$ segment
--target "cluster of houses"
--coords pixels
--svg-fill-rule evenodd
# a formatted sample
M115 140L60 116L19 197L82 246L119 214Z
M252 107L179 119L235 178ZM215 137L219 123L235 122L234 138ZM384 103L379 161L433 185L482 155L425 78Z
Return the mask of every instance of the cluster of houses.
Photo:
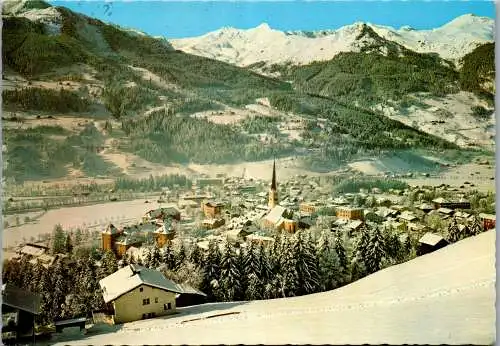
M335 232L342 231L353 234L368 222L393 228L403 235L414 232L420 236L418 255L429 253L447 245L447 241L433 231L425 221L430 215L445 220L452 218L465 225L476 217L468 212L472 204L461 196L454 200L439 198L410 207L401 203L402 198L409 193L426 193L426 188L415 187L407 191L390 190L386 195L376 188L369 191L362 190L358 193L346 193L333 197L330 191L316 180L299 176L278 186L274 162L270 187L265 191L263 182L236 178L197 179L193 192L181 196L176 207L163 207L149 210L137 224L118 227L111 224L101 232L102 249L114 251L118 258L125 256L143 257L148 248L144 246L148 239L161 249L169 242L189 241L206 250L211 240L221 241L227 239L240 246L246 246L252 242L259 244L271 244L276 231L293 233L300 229L307 229L317 225ZM130 264L100 281L100 285L107 308L104 313L111 318L111 322L120 323L176 313L177 307L204 301L204 293L186 285L178 284L167 279L160 271ZM18 289L22 302L16 302L17 297L12 288L3 285L3 332L8 333L15 329L23 335L33 333L34 316L39 313L39 297ZM27 256L31 262L49 266L59 257L50 254L47 247L35 244L26 244L18 250L18 257ZM187 237L178 230L182 227L202 227L208 233L199 238ZM495 228L496 215L478 214L484 230ZM232 199L216 198L209 192L202 194L201 189L209 190L213 185ZM375 203L360 208L356 198L374 198ZM59 329L66 325L86 323L84 319L59 322ZM194 220L197 214L203 220L197 224Z

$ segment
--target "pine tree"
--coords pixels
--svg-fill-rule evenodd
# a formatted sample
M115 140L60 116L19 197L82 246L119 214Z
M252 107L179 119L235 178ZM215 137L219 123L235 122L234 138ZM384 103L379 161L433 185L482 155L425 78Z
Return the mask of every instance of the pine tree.
M49 316L53 319L57 319L62 318L62 313L63 305L65 301L68 290L67 287L67 269L64 265L62 260L58 260L53 266L53 283L51 301L49 307Z
M55 254L60 253L64 253L66 248L65 246L66 238L64 234L64 232L61 225L57 224L54 228L52 236L52 253Z
M67 233L65 240L64 247L64 251L69 254L71 254L73 250L73 247L70 235L68 234Z
M476 235L481 233L482 231L483 233L483 226L480 221L476 214L474 216L472 222L470 226L470 232L472 235Z
M112 274L118 270L118 263L116 256L113 251L109 250L107 250L104 254L104 255L101 262L100 279L101 279Z
M213 301L219 298L219 289L218 289L221 271L220 267L221 263L221 256L218 245L215 241L210 241L208 251L204 261L205 263L203 273L204 271L204 278L202 284L202 291L207 294L209 301Z
M251 242L247 248L244 254L243 262L242 266L243 270L243 277L246 281L244 285L246 289L245 290L245 296L247 300L254 300L261 299L263 294L262 290L263 280L262 282L261 269L260 252L258 252L253 242Z
M244 274L245 276L249 276L251 274L257 274L257 276L260 276L260 264L258 258L258 256L255 245L252 241L247 248L244 254Z
M263 244L260 244L258 252L259 264L260 268L259 269L261 276L260 278L262 282L262 299L270 299L275 297L272 283L275 277L275 276L272 270L272 267L270 250L268 251ZM249 285L252 283L250 281Z
M282 240L283 245L282 246L282 256L280 256L280 264L281 272L277 275L278 283L278 291L280 296L285 297L296 296L299 291L299 275L297 271L297 260L295 250L291 240L289 236L285 236Z
M149 268L151 268L151 264L152 254L150 249L147 249L145 252L143 259L143 263L144 267Z
M348 280L349 272L349 268L347 255L343 240L340 232L336 232L334 240L334 249L338 259L339 263L339 269L340 273L339 284L345 284Z
M386 257L384 239L380 230L377 226L371 233L369 241L368 251L367 256L364 261L368 273L373 273L381 269L385 255Z
M457 242L463 238L463 235L459 228L457 224L456 219L453 219L452 223L449 225L448 230L448 241L451 243Z
M80 228L77 228L77 229L75 233L75 240L74 242L76 246L77 244L77 246L81 244L82 240L83 237L82 232Z
M181 242L175 252L175 268L178 269L183 265L186 259L186 250L184 244Z
M122 266L125 267L130 264L130 257L132 257L131 253L130 255L126 253L125 254L122 258Z
M236 288L234 300L239 301L245 300L245 293L247 289L248 285L248 279L244 274L244 253L241 248L237 248L239 249L236 249L236 258L235 262L238 273L240 273L239 278L239 285L237 290Z
M237 299L238 295L242 290L241 279L241 274L238 267L237 259L236 254L230 242L226 239L221 261L221 271L220 284L222 297L223 301L233 301Z
M397 234L391 232L386 229L383 233L384 245L385 252L387 256L393 263L397 263L401 261L404 257L404 252L403 247L401 243Z
M31 281L29 284L29 291L34 292L40 292L41 282L43 278L45 270L45 269L41 264L37 262L33 267L32 273L33 273Z
M172 247L171 242L168 242L166 246L164 248L162 259L163 264L165 264L166 268L169 270L173 270L175 267L175 256Z
M299 243L302 242L302 252L299 252L300 256L296 256L297 260L297 270L299 277L299 282L300 288L298 292L300 294L309 294L317 292L319 289L319 265L315 245L310 232L306 231L307 232L298 231L296 239L296 248L299 249L300 247Z
M152 268L156 268L160 265L162 258L159 248L155 245L152 250L151 252L150 267Z
M370 239L369 232L366 226L364 226L360 229L360 233L356 241L354 251L354 257L352 261L351 268L351 272L352 280L356 280L365 276L367 271L366 264L366 260L368 256L368 251L369 243Z
M322 291L330 290L337 287L341 278L339 258L338 257L333 246L332 246L330 237L327 233L323 231L319 240L317 244L317 256L319 264L319 286Z
M201 252L201 250L197 244L194 244L191 250L189 257L189 261L194 264L198 267L201 267L203 263L203 256Z
M20 288L28 290L30 282L32 280L33 276L33 267L26 256L24 256L19 263L19 274L16 279L15 285Z

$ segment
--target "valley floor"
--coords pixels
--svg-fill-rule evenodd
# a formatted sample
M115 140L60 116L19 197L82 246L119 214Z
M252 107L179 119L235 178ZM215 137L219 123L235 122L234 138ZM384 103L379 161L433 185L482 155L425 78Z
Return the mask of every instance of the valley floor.
M209 304L181 309L176 317L151 319L117 326L107 333L96 335L91 330L87 336L55 336L51 343L56 345L71 344L231 344L241 343L262 344L301 344L305 343L344 344L378 344L382 343L395 344L412 343L431 344L492 344L495 340L495 243L496 231L492 230L449 246L432 254L426 255L400 265L388 268L337 290L300 297L250 302ZM67 338L79 338L74 341Z

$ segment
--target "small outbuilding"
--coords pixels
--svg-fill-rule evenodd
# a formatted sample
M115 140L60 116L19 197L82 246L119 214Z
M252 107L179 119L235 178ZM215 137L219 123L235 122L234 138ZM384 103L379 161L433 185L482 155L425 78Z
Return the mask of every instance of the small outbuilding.
M418 256L424 255L435 251L440 249L448 245L448 241L447 241L440 235L428 232L419 240L419 245L417 251Z

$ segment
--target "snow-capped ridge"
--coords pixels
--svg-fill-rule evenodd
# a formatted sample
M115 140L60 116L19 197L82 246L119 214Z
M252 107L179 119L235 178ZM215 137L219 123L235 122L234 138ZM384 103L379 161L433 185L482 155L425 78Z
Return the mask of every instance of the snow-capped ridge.
M205 56L241 66L247 66L259 62L264 62L268 64L281 63L307 64L316 61L322 61L331 59L336 55L342 52L359 52L366 45L373 43L366 29L369 28L381 38L420 53L436 53L444 59L457 62L464 56L482 44L494 41L494 19L467 14L458 17L440 27L429 30L418 30L407 25L403 26L398 30L393 27L358 21L334 30L302 31L303 30L283 31L273 29L266 23L262 23L256 27L249 29L223 28L198 37L171 40L172 45L177 49L190 53ZM384 48L378 53L384 53Z

